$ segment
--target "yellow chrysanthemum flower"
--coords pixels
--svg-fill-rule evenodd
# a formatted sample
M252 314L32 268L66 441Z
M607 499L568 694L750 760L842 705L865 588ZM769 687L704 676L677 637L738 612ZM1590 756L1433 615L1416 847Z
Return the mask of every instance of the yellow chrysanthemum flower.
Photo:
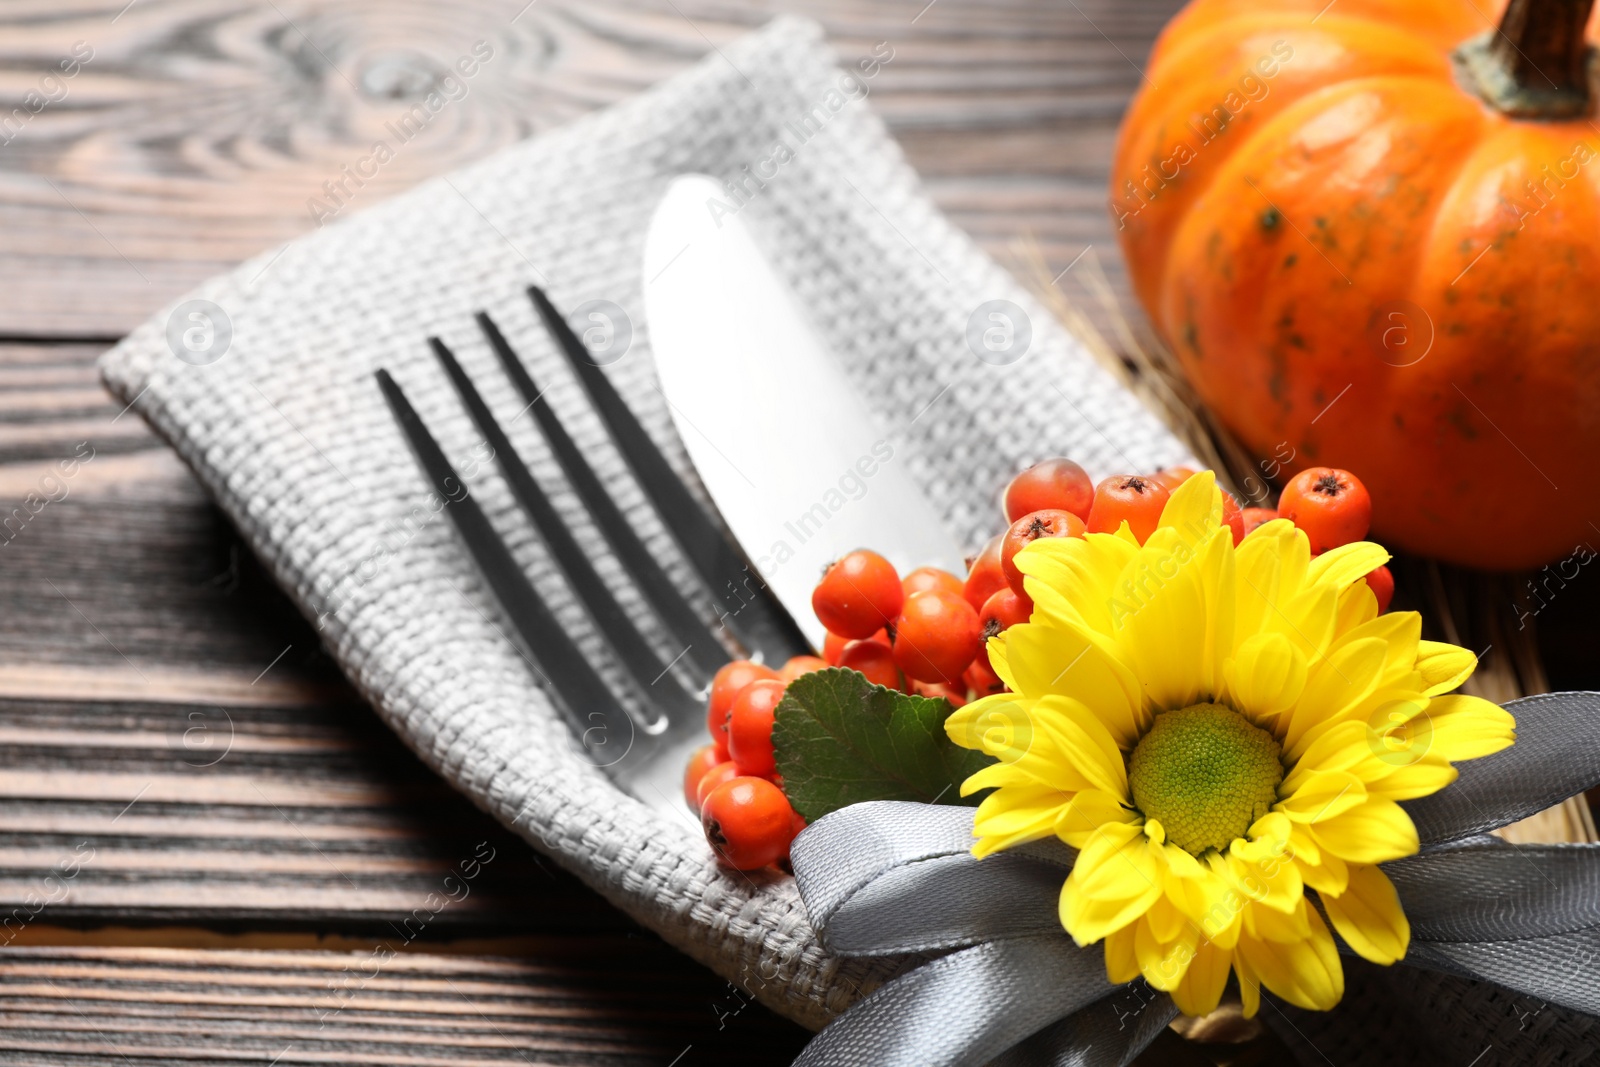
M1158 528L1142 547L1129 531L1036 541L1016 557L1035 607L1031 619L989 641L991 663L1012 692L986 697L952 713L945 728L956 743L1000 759L963 783L963 795L994 787L975 813L976 856L1055 835L1081 851L1060 897L1060 921L1081 946L1103 941L1110 980L1144 978L1193 1016L1215 1009L1231 970L1237 973L1247 1015L1259 1007L1260 985L1302 1008L1329 1009L1343 996L1343 972L1323 911L1354 952L1383 965L1403 957L1410 928L1389 878L1376 865L1418 852L1417 830L1397 801L1430 795L1456 779L1451 762L1485 756L1513 744L1513 717L1487 700L1449 693L1473 673L1475 656L1456 646L1420 640L1420 617L1412 611L1381 615L1363 576L1390 558L1376 543L1353 543L1311 559L1307 537L1285 520L1270 521L1234 547L1212 474L1204 471L1173 492Z

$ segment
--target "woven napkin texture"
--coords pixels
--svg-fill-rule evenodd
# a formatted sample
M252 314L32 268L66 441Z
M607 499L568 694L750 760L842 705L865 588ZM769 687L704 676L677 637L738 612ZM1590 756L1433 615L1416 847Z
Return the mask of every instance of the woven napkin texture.
M607 372L687 479L694 476L654 382L640 276L645 228L669 180L688 171L739 181L784 140L794 153L740 210L886 427L898 427L896 455L964 544L976 549L996 529L998 487L1021 465L1054 453L1078 457L1096 476L1189 461L1184 449L1007 275L935 210L857 86L872 87L852 55L840 66L813 23L783 18L652 91L328 226L246 264L189 295L216 303L232 323L226 354L203 366L176 357L164 311L103 358L103 378L176 448L304 613L318 622L326 646L381 715L435 771L648 927L791 1018L815 1028L893 972L889 964L832 959L818 947L791 879L719 869L693 818L658 814L621 792L573 749L533 667L507 638L494 603L445 517L429 508L427 487L372 378L386 366L403 386L522 564L588 654L605 661L592 630L519 511L425 344L431 334L452 345L542 483L561 484L551 458L472 320L486 308L528 362L554 408L626 510L636 508L644 538L709 619L716 617L538 324L523 288L540 283L567 312L592 299L618 304L632 320L632 347ZM1006 367L977 359L966 338L972 310L990 299L1012 300L1031 318L1027 355ZM597 549L597 565L627 608L646 611L616 562ZM555 501L588 545L604 543L573 497ZM799 146L792 125L810 113L815 131Z

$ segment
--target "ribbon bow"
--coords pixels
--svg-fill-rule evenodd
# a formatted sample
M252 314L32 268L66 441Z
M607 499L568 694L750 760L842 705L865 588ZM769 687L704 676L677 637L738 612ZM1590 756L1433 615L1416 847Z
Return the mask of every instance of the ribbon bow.
M1044 1067L1121 1067L1137 1056L1178 1012L1169 998L1143 985L1115 986L1107 979L1102 947L1079 948L1060 926L1057 901L1077 853L1057 840L1040 841L978 860L972 857L974 809L970 808L882 801L852 805L821 818L797 838L790 853L800 892L823 946L840 957L934 955L871 993L815 1036L794 1067ZM1500 753L1462 763L1457 781L1431 796L1404 803L1422 840L1420 853L1385 864L1412 928L1405 964L1495 983L1580 1013L1600 1013L1600 845L1513 845L1487 834L1600 784L1600 693L1561 693L1524 698L1505 705L1517 718L1518 741Z

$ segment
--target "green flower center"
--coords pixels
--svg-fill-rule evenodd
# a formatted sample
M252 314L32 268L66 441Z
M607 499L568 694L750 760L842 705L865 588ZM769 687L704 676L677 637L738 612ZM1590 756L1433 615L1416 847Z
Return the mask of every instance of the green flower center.
M1135 747L1129 761L1129 780L1134 803L1147 818L1161 822L1167 841L1197 856L1208 849L1225 850L1234 839L1244 837L1249 827L1277 801L1276 789L1284 776L1278 741L1231 709L1211 702L1157 714L1151 728Z

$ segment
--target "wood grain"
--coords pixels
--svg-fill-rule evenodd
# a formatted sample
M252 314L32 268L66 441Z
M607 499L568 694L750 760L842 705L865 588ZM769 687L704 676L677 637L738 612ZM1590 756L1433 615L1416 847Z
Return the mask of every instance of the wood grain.
M295 1064L347 1063L433 1067L506 1063L614 1067L789 1062L808 1036L701 969L696 973L661 944L626 938L556 939L520 959L450 957L398 946L346 953L122 948L13 948L0 951L0 1059L12 1064L112 1063Z
M6 610L0 614L0 695L123 698L251 704L293 703L349 696L335 668L320 651L315 633L281 595L181 463L134 414L124 414L98 384L93 363L102 346L70 344L0 345L0 574Z
M1088 244L1112 250L1104 193L1110 141L1150 43L1179 0L1084 0L1063 6L1020 0L975 5L954 0L828 0L777 7L696 0L621 1L477 0L441 5L423 0L274 0L92 0L65 5L49 0L12 0L0 16L0 102L24 113L0 134L0 224L0 335L115 338L200 280L319 224L309 203L370 149L375 138L480 40L494 50L465 91L354 195L352 211L530 135L640 91L787 8L819 19L844 55L890 40L896 57L875 83L873 97L936 200L984 244L997 251L1023 230L1033 230L1058 271ZM59 70L75 47L93 53L69 79Z
M425 769L366 708L354 702L285 708L186 704L0 699L0 945L33 924L184 923L233 928L376 930L438 939L481 930L510 935L553 930L628 930L632 925L571 878L552 867Z

